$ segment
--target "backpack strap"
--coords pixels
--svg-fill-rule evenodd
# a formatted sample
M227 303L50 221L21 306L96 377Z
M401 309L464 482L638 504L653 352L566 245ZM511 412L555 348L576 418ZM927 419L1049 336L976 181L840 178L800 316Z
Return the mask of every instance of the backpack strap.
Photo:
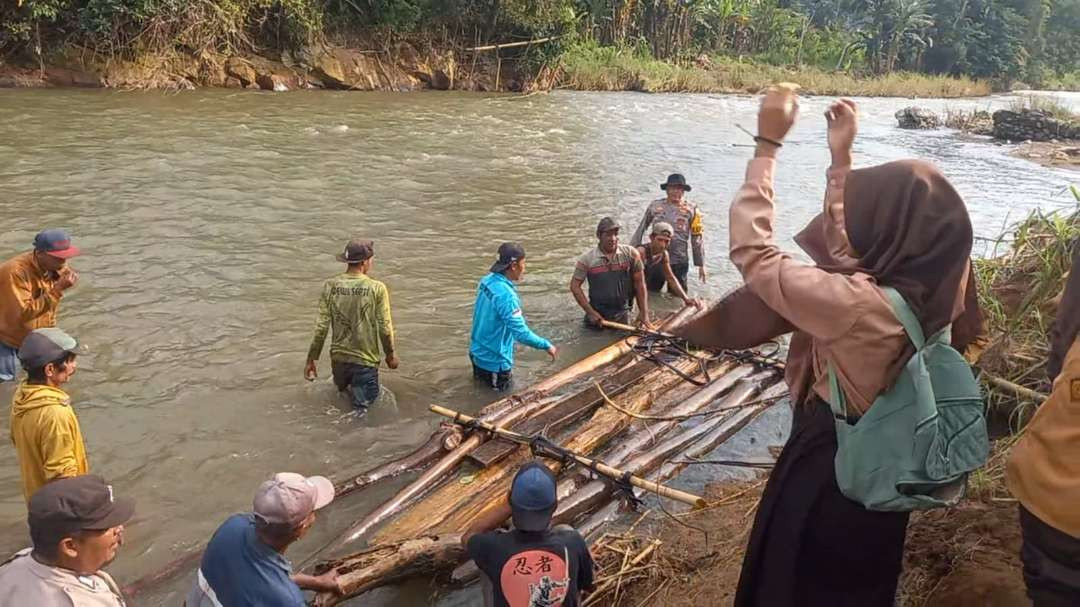
M891 287L885 286L879 286L880 290L885 294L891 305L894 314L904 327L905 331L915 347L917 351L922 349L926 342L921 324L909 306L900 293Z
M885 294L892 308L894 315L903 326L907 334L917 351L921 350L926 343L921 324L901 294L892 287L880 286L880 290ZM839 384L833 364L828 362L828 373L830 397L829 404L836 419L847 419L846 398Z

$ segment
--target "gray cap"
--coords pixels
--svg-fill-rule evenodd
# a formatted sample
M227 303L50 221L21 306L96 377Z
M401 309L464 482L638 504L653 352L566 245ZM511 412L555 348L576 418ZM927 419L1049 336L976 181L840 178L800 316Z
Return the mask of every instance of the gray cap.
M605 232L621 229L619 225L612 217L604 217L599 221L596 232L598 235Z
M67 353L76 351L78 344L74 338L58 328L43 328L32 331L23 341L18 352L18 357L23 367L27 369L33 369L42 367L61 358Z
M346 244L344 251L336 256L338 261L346 263L360 263L374 256L374 245L372 240L357 239L353 239Z
M655 222L652 226L651 235L660 235L665 234L669 237L672 237L674 234L674 230L670 223L664 222Z
M295 528L314 511L326 506L333 500L335 493L332 482L321 476L306 477L295 473L284 472L275 474L273 478L265 482L259 487L253 502L254 515L271 524L287 524Z

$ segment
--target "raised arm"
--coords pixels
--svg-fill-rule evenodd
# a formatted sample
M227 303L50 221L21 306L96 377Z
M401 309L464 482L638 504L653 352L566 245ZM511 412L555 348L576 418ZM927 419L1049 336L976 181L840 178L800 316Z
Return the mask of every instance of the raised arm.
M646 210L640 223L631 239L630 245L636 248L636 247L641 246L645 232L652 223L653 220L652 205L649 205Z

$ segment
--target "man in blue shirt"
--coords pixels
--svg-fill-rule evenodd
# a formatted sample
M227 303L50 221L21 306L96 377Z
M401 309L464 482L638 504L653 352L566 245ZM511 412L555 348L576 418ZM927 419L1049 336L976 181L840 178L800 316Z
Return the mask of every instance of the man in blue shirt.
M547 351L553 361L557 356L557 348L548 341L532 332L526 324L521 308L521 304L514 283L521 280L525 272L525 251L521 245L514 243L503 243L498 250L498 260L490 267L490 273L483 278L478 285L470 344L470 355L475 377L498 392L509 388L512 373L515 340L536 349Z
M291 564L284 555L287 548L306 534L315 520L315 511L329 504L334 496L333 483L321 476L306 477L293 473L279 473L261 485L254 499L254 512L232 515L218 528L204 552L195 583L186 600L186 607L302 607L306 604L301 589L341 593L335 570L318 577L302 574L293 574Z

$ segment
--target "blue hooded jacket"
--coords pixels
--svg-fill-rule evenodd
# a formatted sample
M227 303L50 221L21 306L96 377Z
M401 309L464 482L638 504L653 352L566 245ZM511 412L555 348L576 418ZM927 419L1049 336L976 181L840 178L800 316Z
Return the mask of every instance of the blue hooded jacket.
M550 342L532 332L526 324L521 308L521 304L513 282L500 273L490 273L479 282L474 310L470 347L470 355L475 365L489 372L507 371L513 367L514 347L515 340L536 349L546 350L552 346Z

